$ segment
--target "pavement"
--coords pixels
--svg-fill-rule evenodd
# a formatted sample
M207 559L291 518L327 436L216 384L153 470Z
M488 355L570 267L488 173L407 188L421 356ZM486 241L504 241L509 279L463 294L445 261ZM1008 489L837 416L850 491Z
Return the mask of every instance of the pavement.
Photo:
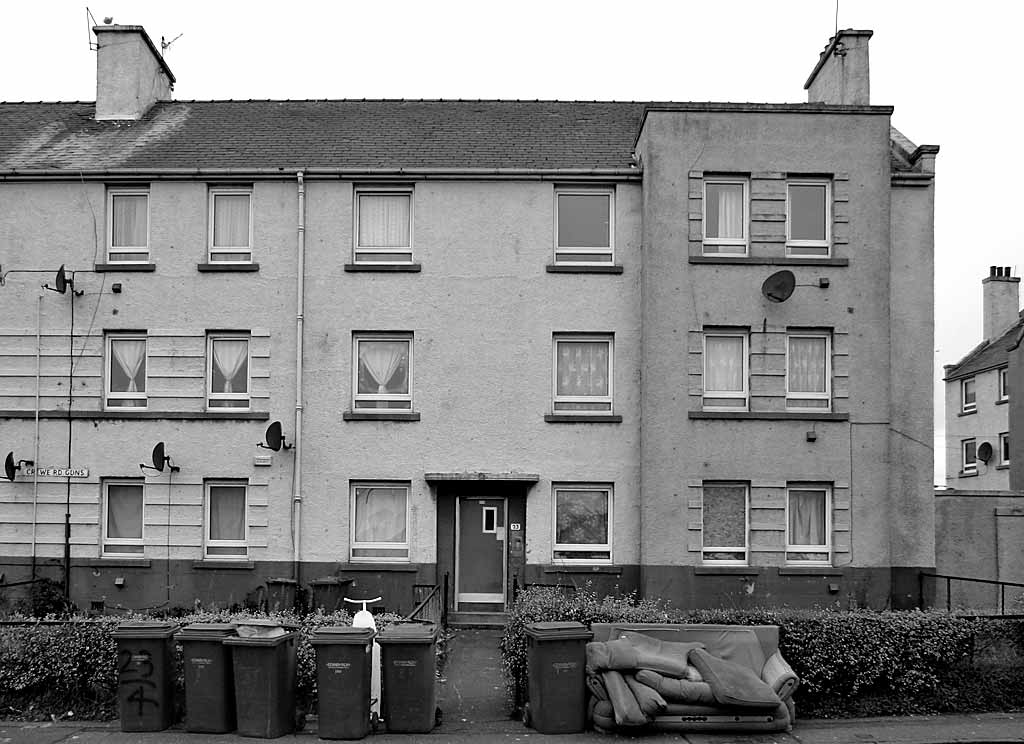
M499 630L459 629L450 642L448 658L438 685L438 704L443 712L443 722L428 734L371 734L366 740L375 744L467 744L485 742L533 742L537 744L583 744L591 742L638 741L657 743L685 741L689 744L985 744L1024 743L1024 712L829 720L797 719L792 732L773 734L653 734L640 736L610 735L591 732L561 735L542 735L509 717L504 706L504 690L498 646ZM121 733L118 721L106 723L60 720L48 722L22 722L0 721L0 744L228 744L253 741L233 734L217 735L187 733L179 724L163 732ZM302 732L277 738L278 742L318 742L316 720L311 718Z

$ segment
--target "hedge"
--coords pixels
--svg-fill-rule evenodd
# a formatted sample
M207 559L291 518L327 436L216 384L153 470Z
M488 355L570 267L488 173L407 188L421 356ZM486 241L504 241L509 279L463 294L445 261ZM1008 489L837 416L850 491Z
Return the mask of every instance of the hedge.
M0 625L0 717L13 716L36 719L48 717L109 720L117 717L116 642L111 634L125 620L153 618L129 617L78 618L65 622L54 622L26 620L22 623ZM181 625L198 622L226 622L254 617L271 618L283 624L297 627L301 635L297 651L297 704L299 718L317 709L315 653L308 639L316 628L329 625L351 625L351 616L342 610L331 614L320 613L301 616L284 613L265 615L250 613L199 613L172 618ZM176 669L177 705L181 708L184 700L181 648L178 644ZM375 615L378 630L402 618L392 614Z
M771 624L780 626L780 651L802 680L794 698L800 718L826 718L1010 710L1024 708L1024 620L966 617L931 611L905 611L753 609L680 610L657 600L638 600L632 595L599 599L592 590L583 589L570 596L547 586L522 591L511 609L501 644L506 689L510 706L516 708L527 685L527 659L526 624L539 621L572 620L584 623L625 621L630 622L743 624Z

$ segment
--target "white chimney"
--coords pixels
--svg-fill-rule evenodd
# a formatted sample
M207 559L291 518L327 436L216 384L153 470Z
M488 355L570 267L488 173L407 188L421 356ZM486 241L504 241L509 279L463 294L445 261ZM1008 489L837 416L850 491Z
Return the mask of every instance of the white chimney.
M175 78L143 27L131 25L106 25L93 27L97 42L97 77L96 120L139 120L156 101L170 100Z
M855 105L870 105L870 93L868 43L874 32L870 30L847 29L838 31L821 54L818 62L804 86L808 93L807 102L812 103Z
M1019 292L1020 278L1011 276L1011 267L990 266L990 276L983 279L983 331L985 340L992 340L1010 328L1019 319Z

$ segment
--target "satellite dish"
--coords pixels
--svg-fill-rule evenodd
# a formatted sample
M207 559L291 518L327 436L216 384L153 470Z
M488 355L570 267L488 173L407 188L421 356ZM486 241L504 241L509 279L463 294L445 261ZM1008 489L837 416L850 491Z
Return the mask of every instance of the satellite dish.
M991 460L993 453L993 446L987 441L980 444L977 449L977 459L986 464Z
M55 287L56 291L62 294L66 293L68 282L64 265L63 263L58 270L55 279Z
M4 468L5 468L5 474L7 479L12 482L14 481L16 472L19 468L15 464L13 451L10 451L6 457Z
M280 421L273 421L268 427L265 434L266 447L274 451L279 451L284 443L284 437L282 431L282 425Z
M795 275L789 270L781 270L772 274L763 282L761 290L763 295L770 301L780 303L786 301L792 294L796 285Z
M158 471L162 472L164 469L166 461L164 442L161 441L156 444L152 453L152 463L154 468Z

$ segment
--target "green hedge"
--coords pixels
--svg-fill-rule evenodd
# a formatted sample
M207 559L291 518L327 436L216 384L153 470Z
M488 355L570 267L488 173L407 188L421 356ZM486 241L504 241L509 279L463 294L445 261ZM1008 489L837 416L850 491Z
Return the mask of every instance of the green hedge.
M0 715L42 719L51 717L107 720L117 717L116 643L112 633L124 620L145 618L103 617L91 619L83 618L57 623L27 621L23 624L0 624ZM267 617L299 629L301 636L297 651L297 705L300 716L315 711L317 702L315 653L308 639L316 628L329 625L351 625L351 616L343 610L335 613L299 616L281 613L267 615L219 613L199 613L173 618L173 622L183 625L196 622L223 622L252 617ZM180 710L184 701L180 644L178 647L176 671L177 704ZM378 630L400 619L396 614L375 615Z
M613 621L676 623L772 624L780 626L780 651L802 680L795 698L799 717L816 718L1009 710L1024 707L1024 621L969 618L934 612L892 612L770 609L679 610L659 601L639 600L632 596L600 599L588 588L568 596L556 589L541 587L521 592L511 611L501 645L508 701L515 706L527 688L526 624L538 621L573 620L587 624Z

